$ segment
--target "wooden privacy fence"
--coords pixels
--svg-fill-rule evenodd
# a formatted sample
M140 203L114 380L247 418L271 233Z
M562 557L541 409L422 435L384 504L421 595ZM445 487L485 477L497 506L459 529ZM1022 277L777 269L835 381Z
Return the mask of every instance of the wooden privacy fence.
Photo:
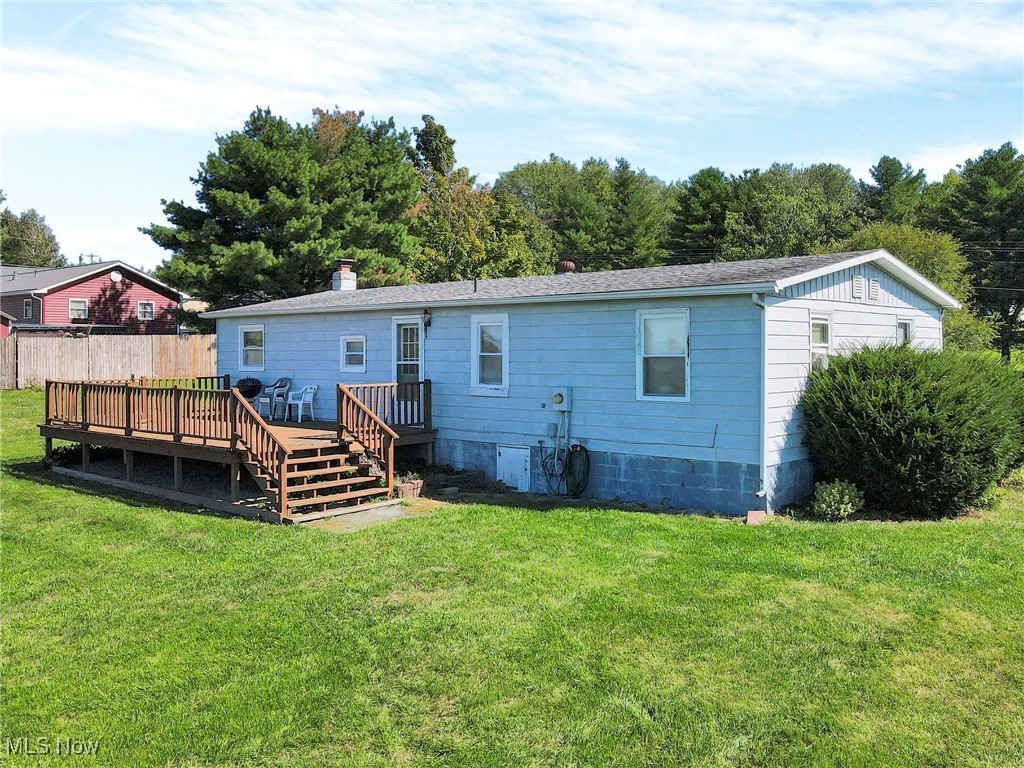
M46 380L125 380L131 377L145 377L157 379L216 376L216 335L160 335L67 337L27 334L18 334L13 337L0 340L0 388L7 389L43 386Z

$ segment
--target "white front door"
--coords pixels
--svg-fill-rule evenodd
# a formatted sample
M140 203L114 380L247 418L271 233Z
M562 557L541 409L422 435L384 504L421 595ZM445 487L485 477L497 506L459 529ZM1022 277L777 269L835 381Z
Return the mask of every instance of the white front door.
M395 381L402 384L411 383L417 383L422 380L423 358L422 335L422 321L417 318L394 318L394 369Z

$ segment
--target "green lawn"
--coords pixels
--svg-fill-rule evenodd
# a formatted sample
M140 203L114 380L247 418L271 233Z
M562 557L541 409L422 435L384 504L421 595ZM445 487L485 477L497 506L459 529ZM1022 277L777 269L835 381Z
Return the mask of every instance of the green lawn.
M587 766L1020 766L1024 756L1024 489L1000 491L996 507L975 518L935 523L822 525L781 519L757 528L722 520L589 509L541 511L487 506L452 506L350 534L198 515L52 478L38 466L42 445L32 426L43 406L39 392L2 394L3 737L99 739L98 755L88 758L35 757L39 765L216 766ZM28 765L34 759L3 754L0 765Z

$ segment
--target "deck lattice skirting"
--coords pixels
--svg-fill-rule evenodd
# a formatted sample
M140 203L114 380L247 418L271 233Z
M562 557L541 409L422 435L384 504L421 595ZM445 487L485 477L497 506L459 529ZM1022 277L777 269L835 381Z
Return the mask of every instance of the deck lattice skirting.
M88 469L90 444L124 449L127 480L131 481L134 451L171 455L174 461L174 492L182 491L181 460L191 458L222 463L231 466L232 498L237 502L241 468L246 469L266 498L259 515L273 522L298 522L348 511L370 498L390 494L394 487L394 448L401 441L430 444L433 439L430 415L430 380L409 384L337 385L337 423L314 422L298 425L266 422L225 376L183 380L81 381L47 381L45 388L46 418L40 427L49 457L54 438L81 443L83 469Z

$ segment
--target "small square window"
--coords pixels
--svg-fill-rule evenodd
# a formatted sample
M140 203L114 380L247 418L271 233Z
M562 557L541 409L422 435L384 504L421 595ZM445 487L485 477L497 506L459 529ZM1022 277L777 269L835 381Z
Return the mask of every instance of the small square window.
M364 336L343 336L340 341L341 364L339 369L343 372L366 373L366 361L365 357L366 343Z
M155 302L149 301L138 301L138 319L146 321L153 320L155 319Z
M69 319L87 319L88 315L88 299L69 299Z
M897 331L896 338L897 344L908 344L913 338L913 324L911 320L903 319L897 320Z

